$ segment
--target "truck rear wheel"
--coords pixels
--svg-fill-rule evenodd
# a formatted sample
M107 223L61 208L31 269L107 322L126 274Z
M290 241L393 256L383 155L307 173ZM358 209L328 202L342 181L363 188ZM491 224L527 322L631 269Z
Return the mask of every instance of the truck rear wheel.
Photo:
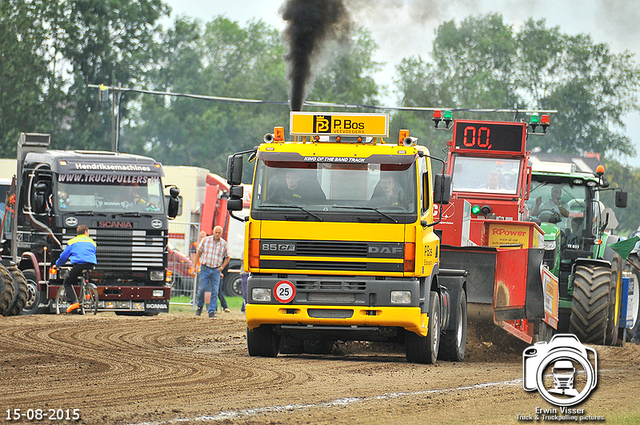
M440 304L438 292L431 291L430 294L428 316L428 332L426 336L419 335L413 332L407 332L405 343L406 345L406 356L408 361L414 363L432 364L437 361L440 341Z
M27 295L27 285L25 277L22 272L14 265L7 268L13 280L15 292L9 310L8 315L11 316L19 315L23 309L26 303Z
M466 291L463 290L459 299L457 308L455 328L447 331L442 335L439 352L439 358L443 360L454 361L462 361L465 354L467 335L467 304Z
M249 354L250 356L275 357L278 355L280 342L280 338L270 325L262 325L252 330L247 329L247 343Z
M40 308L39 304L46 301L45 293L40 291L39 290L35 271L30 269L22 271L26 280L27 290L26 301L21 314L29 315L30 314L39 314L47 312L49 308Z
M604 344L608 325L611 272L610 268L600 266L577 266L573 281L573 296L570 319L570 332L576 334L582 343Z
M0 264L0 314L6 316L8 315L8 311L11 305L15 292L15 288L13 280L10 273L4 266L5 265Z

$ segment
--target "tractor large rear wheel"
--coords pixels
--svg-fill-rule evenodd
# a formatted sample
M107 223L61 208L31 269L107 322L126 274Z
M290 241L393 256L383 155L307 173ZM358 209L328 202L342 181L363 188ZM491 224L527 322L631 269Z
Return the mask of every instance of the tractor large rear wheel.
M573 296L570 319L570 332L575 334L582 343L605 344L609 319L610 291L612 278L611 269L607 267L587 265L581 265L576 267L573 283Z
M22 271L18 269L15 265L6 268L11 275L14 283L15 292L10 306L7 315L13 316L18 315L21 313L26 303L27 297L27 282L25 277Z
M9 312L15 293L15 285L12 277L10 273L4 266L5 265L0 264L0 314L5 316L9 316Z

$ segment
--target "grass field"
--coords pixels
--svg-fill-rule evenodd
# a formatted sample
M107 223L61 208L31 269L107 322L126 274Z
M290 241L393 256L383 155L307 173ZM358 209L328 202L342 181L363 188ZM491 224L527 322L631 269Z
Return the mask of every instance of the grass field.
M195 314L195 307L189 304L191 298L184 296L177 297L171 297L170 304L169 313L180 314ZM229 307L232 311L240 311L242 304L242 297L226 297L227 302ZM220 303L218 299L218 311L220 311Z

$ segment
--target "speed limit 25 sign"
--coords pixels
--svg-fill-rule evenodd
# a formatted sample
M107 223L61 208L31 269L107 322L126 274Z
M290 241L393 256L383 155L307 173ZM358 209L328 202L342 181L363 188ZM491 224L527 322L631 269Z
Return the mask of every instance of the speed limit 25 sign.
M288 281L284 280L278 282L274 287L274 295L275 299L281 303L288 303L294 299L296 290L293 284Z

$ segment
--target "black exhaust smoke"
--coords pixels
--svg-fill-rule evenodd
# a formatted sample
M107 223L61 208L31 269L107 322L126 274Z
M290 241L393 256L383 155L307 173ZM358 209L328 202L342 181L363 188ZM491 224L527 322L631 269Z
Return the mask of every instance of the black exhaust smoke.
M318 62L327 41L343 41L347 39L351 29L351 19L344 5L342 0L287 0L282 9L282 18L287 22L287 26L283 33L283 41L289 45L289 51L283 56L288 65L288 78L291 84L290 107L291 111L300 111L304 101L306 88L310 86L315 71L321 66Z

